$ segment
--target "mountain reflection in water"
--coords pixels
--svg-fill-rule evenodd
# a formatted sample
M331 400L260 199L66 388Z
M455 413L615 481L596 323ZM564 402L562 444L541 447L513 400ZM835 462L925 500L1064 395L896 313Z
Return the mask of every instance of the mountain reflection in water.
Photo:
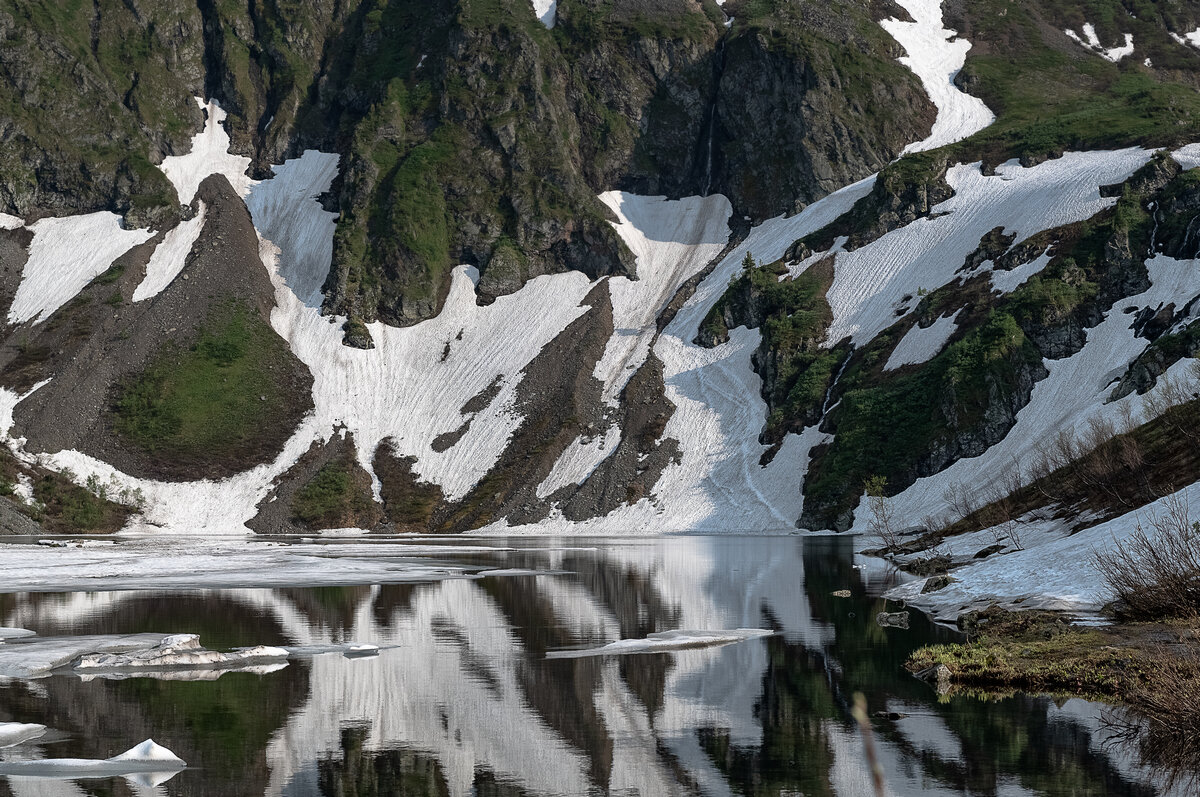
M749 537L672 537L652 539L506 540L519 550L446 553L446 561L555 573L495 576L421 584L192 592L27 593L0 595L0 624L27 627L44 636L131 632L198 633L206 646L377 644L381 653L360 659L325 652L267 674L229 673L207 681L82 679L72 674L0 683L0 721L38 722L51 727L52 735L14 749L22 756L104 758L150 737L188 761L190 768L155 788L119 780L50 783L0 777L0 797L43 795L591 795L868 795L861 745L848 708L856 691L867 695L890 788L897 794L1159 795L1131 750L1104 744L1099 705L1018 695L985 700L962 696L940 699L901 669L911 649L955 636L914 614L910 629L881 628L873 618L888 606L878 596L896 578L868 560L854 559L851 538ZM580 649L671 630L719 631L761 627L777 634L720 646L621 656L546 658L550 651Z

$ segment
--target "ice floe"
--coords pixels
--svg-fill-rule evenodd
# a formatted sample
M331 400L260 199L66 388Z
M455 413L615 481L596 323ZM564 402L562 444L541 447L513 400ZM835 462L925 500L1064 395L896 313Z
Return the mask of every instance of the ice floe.
M84 779L117 777L131 774L168 772L186 768L186 763L168 749L157 744L152 740L147 740L119 755L106 759L52 759L8 760L0 761L0 775L49 778Z
M41 677L58 668L68 665L79 657L94 653L126 653L150 648L158 644L164 637L160 634L134 634L130 635L96 635L54 638L36 638L28 641L7 643L0 646L0 677L28 678Z
M277 663L288 658L290 652L280 647L258 646L226 652L208 650L201 647L199 637L193 634L180 634L164 637L155 647L127 652L85 654L73 665L76 672L88 672L114 670L164 670L171 669L232 668L269 663Z
M154 235L148 230L128 230L123 227L121 217L111 212L102 212L57 218L45 218L27 227L34 235L19 285L8 313L8 321L13 324L44 320L72 299L93 279L108 269L116 259L135 246L148 240Z
M964 65L971 43L958 37L955 31L943 28L942 0L897 0L899 5L909 12L914 21L906 22L891 18L881 21L881 26L904 47L908 55L899 60L917 75L937 110L938 114L929 137L906 148L905 152L918 152L936 148L965 138L991 124L996 117L979 98L967 94L954 85L954 78Z
M11 747L43 736L46 732L46 726L39 724L0 722L0 748Z
M734 629L714 631L694 630L677 630L651 633L646 638L618 640L600 647L575 650L557 650L547 652L546 658L555 659L652 653L728 645L743 641L772 635L774 631L758 629Z
M897 344L884 367L884 370L893 370L906 365L924 363L936 356L944 347L957 328L956 319L962 308L947 316L940 316L933 324L926 328L914 325Z
M1117 63L1125 57L1134 54L1134 36L1128 33L1124 34L1124 45L1112 48L1105 48L1100 42L1093 25L1086 23L1082 27L1082 37L1073 30L1069 29L1064 31L1067 36L1081 45L1098 54L1110 62Z

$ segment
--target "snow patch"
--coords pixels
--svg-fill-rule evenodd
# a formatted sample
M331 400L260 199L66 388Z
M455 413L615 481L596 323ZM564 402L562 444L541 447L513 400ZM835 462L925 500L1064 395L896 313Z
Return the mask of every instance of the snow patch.
M93 279L108 269L115 260L134 247L154 237L150 230L128 230L123 228L121 217L111 212L101 212L58 218L45 218L27 227L34 233L20 283L8 313L8 323L17 324L29 321L40 322L71 300Z
M1098 54L1110 62L1117 63L1125 57L1134 54L1134 39L1132 34L1124 33L1124 45L1113 48L1105 48L1100 42L1093 25L1086 23L1082 27L1083 37L1069 29L1064 31L1067 36L1086 48Z
M11 214L0 213L0 230L13 230L18 229L24 226L24 221L20 218Z
M175 187L181 204L190 204L194 198L201 182L211 174L224 174L239 196L246 197L253 182L245 173L252 159L229 153L230 138L222 123L227 115L216 100L205 101L196 96L195 101L206 113L206 122L204 128L192 138L192 149L187 155L165 157L160 168Z
M914 324L896 346L884 367L884 370L893 370L905 365L924 363L936 356L944 347L957 328L956 319L961 312L961 308L948 316L942 316L926 329Z
M548 29L552 29L556 21L556 12L557 0L531 0L535 15L544 26Z
M1194 47L1200 48L1200 28L1181 35L1174 32L1170 32L1171 38L1181 45L1190 45Z
M1193 143L1184 146L1176 150L1171 153L1172 158L1178 162L1182 168L1186 170L1200 167L1200 143Z
M1049 263L1052 258L1048 250L1030 262L1016 267L1010 270L997 270L993 269L990 278L992 289L1005 294L1013 292L1022 285L1031 277L1041 272Z
M957 32L943 27L941 0L896 0L909 13L915 22L904 22L891 17L879 23L909 54L899 60L917 75L939 113L929 137L905 148L904 153L925 151L961 140L990 125L996 118L981 100L963 92L954 84L954 78L964 65L971 43L957 37Z
M133 301L138 302L155 296L168 286L181 272L191 251L203 228L206 209L204 202L199 202L197 212L193 218L182 222L165 234L163 241L159 243L147 264L145 276L133 293Z

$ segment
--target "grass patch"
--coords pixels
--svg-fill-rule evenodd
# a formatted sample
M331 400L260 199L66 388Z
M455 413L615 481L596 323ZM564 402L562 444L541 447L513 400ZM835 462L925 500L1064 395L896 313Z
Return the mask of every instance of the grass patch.
M1188 632L1186 625L1141 624L1084 629L1068 625L1061 617L1049 612L1011 612L994 608L966 615L959 621L974 637L966 643L927 646L914 651L905 667L911 672L922 673L944 666L949 670L950 691L1023 692L1075 695L1104 700L1122 699L1145 685L1163 660L1162 642L1168 640L1175 641Z
M374 507L368 486L362 483L367 480L366 474L357 472L357 462L346 459L324 465L314 477L295 494L292 505L292 514L294 519L312 528L333 528L352 527L364 522L373 525L368 519Z
M129 443L159 459L178 457L193 461L226 458L259 448L273 415L289 400L286 364L292 357L284 341L249 307L232 300L212 311L190 347L169 343L143 372L120 387L112 408L115 431Z

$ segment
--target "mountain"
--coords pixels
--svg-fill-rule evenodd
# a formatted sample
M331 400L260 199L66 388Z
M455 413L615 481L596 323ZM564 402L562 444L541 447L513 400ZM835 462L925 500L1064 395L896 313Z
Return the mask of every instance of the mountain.
M193 8L146 0L86 4L0 0L0 306L0 422L9 445L0 462L0 528L108 532L122 527L224 533L368 529L434 532L518 529L562 532L868 530L962 533L1001 528L1016 549L1015 519L1055 517L1074 529L1120 517L1200 479L1196 442L1200 191L1200 3L883 0L567 0L535 7L526 0L199 2Z

